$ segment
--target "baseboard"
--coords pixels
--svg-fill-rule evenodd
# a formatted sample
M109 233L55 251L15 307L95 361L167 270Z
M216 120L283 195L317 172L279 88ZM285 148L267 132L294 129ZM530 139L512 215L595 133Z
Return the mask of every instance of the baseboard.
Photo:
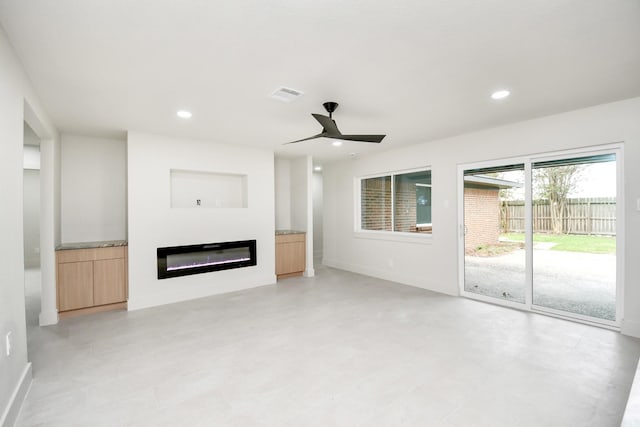
M28 362L19 381L16 386L8 404L0 420L0 426L5 427L12 427L16 422L32 380L32 364Z
M640 322L636 321L631 321L623 319L621 323L621 332L622 334L638 338L640 338Z
M127 310L127 301L123 302L97 306L74 310L69 311L59 312L58 315L59 319L61 320L72 317L89 314L93 314L102 312L118 310Z

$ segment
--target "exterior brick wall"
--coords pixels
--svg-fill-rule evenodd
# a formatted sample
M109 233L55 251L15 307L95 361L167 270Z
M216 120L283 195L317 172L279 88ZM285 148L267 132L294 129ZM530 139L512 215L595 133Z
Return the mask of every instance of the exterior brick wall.
M414 183L401 182L397 182L395 186L396 196L395 217L395 231L404 232L416 232L416 220L417 216L416 197L416 188Z
M414 183L408 182L396 182L395 189L395 210L394 215L395 229L392 228L392 215L391 176L363 179L361 183L361 229L369 230L431 233L431 227L418 230L416 228L417 211L416 200L416 188Z
M361 228L368 230L377 230L392 231L392 227L391 220L392 216L391 183L391 177L381 177L365 179L361 180Z
M499 242L500 228L500 202L497 188L471 188L465 186L464 193L464 223L466 228L465 241L465 250L472 250L482 245L495 244Z

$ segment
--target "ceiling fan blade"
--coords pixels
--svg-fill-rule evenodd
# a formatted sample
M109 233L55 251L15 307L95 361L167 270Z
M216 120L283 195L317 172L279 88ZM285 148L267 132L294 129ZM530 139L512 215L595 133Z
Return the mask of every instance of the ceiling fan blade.
M310 137L298 140L285 143L283 145L291 144L309 140L316 139L324 136L326 136L322 133Z
M311 115L321 124L323 128L322 132L314 136L286 143L284 145L310 140L318 138L323 138L352 141L374 143L379 143L384 139L386 135L343 135L339 130L335 121L332 119L331 114L339 104L332 102L322 104L329 113L329 116L326 116L312 113Z
M327 116L312 113L312 116L322 125L324 129L323 133L326 133L334 135L339 135L341 134L337 127L337 126L334 120Z
M386 135L341 135L337 136L331 136L331 138L346 140L353 141L365 142L376 143L380 143L384 139Z

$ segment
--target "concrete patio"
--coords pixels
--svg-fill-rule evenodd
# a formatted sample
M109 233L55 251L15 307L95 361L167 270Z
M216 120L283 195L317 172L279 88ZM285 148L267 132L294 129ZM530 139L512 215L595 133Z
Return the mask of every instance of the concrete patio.
M615 320L616 273L616 256L609 254L595 254L559 251L554 251L538 247L533 253L533 303L540 306L608 320ZM471 292L506 300L525 303L525 250L518 249L508 254L490 257L465 256L465 289Z

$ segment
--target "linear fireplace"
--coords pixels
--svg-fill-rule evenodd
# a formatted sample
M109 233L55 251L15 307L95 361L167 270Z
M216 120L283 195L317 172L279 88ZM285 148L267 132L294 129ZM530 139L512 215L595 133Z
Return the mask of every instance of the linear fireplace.
M257 265L256 250L256 240L200 244L194 245L157 248L157 259L158 279L162 279L208 272L252 266Z

